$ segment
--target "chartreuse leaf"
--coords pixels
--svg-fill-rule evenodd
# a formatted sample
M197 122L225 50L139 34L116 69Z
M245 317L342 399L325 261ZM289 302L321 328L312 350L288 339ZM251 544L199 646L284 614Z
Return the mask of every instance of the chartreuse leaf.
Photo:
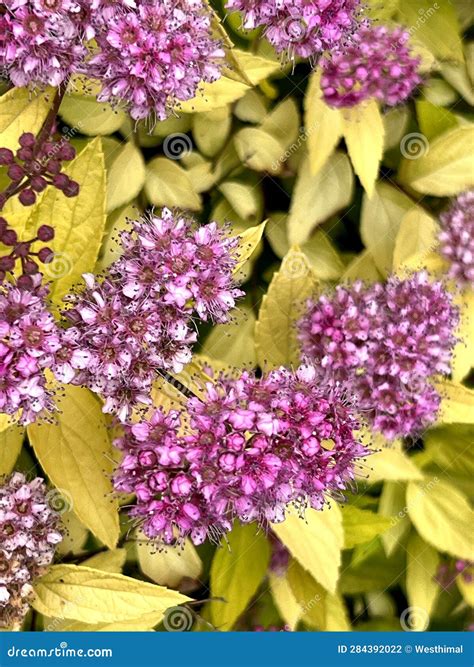
M421 99L416 101L416 107L418 123L422 134L430 141L437 136L458 125L458 121L455 115L443 107L437 106L426 100Z
M402 540L410 528L410 522L407 515L406 500L406 487L405 483L397 482L385 482L381 493L378 511L383 516L390 517L391 523L391 527L381 535L381 539L385 553L389 557L396 551Z
M437 240L439 229L438 225L433 218L420 208L414 208L406 213L402 219L400 225L395 242L393 261L393 268L396 273L401 274L406 274L423 267L424 261L429 253L433 251L437 244Z
M462 44L459 29L458 21L455 9L452 3L442 0L434 6L432 0L419 0L415 3L411 0L400 0L398 9L400 22L412 29L417 38L437 57L450 60L463 60Z
M102 143L105 153L105 162L107 174L107 203L106 208L108 213L128 203L138 196L145 183L145 166L141 151L137 148L133 142L120 142L111 138L103 138Z
M229 106L225 106L214 110L194 115L193 120L193 137L200 152L209 157L213 157L224 147L230 131L232 123L232 116Z
M269 585L273 600L282 618L291 630L295 630L301 615L301 609L299 604L289 583L288 577L287 573L280 575L270 571L268 575Z
M473 512L465 496L450 484L433 477L430 481L418 482L409 482L407 489L406 504L410 518L422 538L432 546L455 557L474 561L474 549L472 539Z
M210 586L212 598L223 598L223 600L212 599L210 603L211 622L220 630L230 630L247 606L261 583L266 572L270 556L270 550L269 545L263 533L259 532L255 524L249 524L243 525L236 523L228 537L228 546L224 544L216 553L213 560L210 573Z
M202 563L193 545L189 540L185 541L184 546L170 547L164 551L160 550L144 536L139 535L136 546L139 566L142 572L153 581L161 585L177 588L184 577L191 579L198 579L202 571Z
M424 439L425 448L432 460L436 462L442 469L454 474L458 474L472 479L474 476L474 452L473 448L474 438L474 426L463 424L453 424L455 425L431 429L425 434Z
M305 111L305 129L308 147L310 171L313 176L319 172L335 149L343 134L344 121L341 111L330 107L324 102L320 85L321 74L320 70L316 70L311 76L304 103Z
M147 165L145 187L145 192L150 203L159 206L178 207L195 211L201 210L201 199L194 189L192 182L187 172L173 160L163 157L159 157L154 159Z
M286 149L297 140L300 128L300 117L297 105L293 98L289 97L274 108L265 118L260 128L275 138Z
M90 624L125 622L135 621L149 623L151 628L161 621L167 609L188 602L190 598L171 590L122 575L82 566L70 565L53 565L45 575L36 581L34 586L35 596L32 605L39 612L47 616L71 619Z
M36 206L28 222L28 226L32 225L34 230L45 223L55 228L55 239L49 244L55 256L52 263L45 265L45 277L52 281L51 296L55 303L60 303L62 298L75 282L79 280L82 274L93 270L98 256L106 221L105 208L105 175L104 158L99 137L89 142L81 152L64 170L71 178L80 184L80 190L77 197L67 198L55 188L49 188Z
M22 447L25 433L25 429L19 426L14 425L0 432L0 476L9 474L13 469Z
M452 424L461 423L470 424L474 423L474 391L462 385L446 380L444 380L437 383L437 387L442 399L439 413L437 421L438 424Z
M349 154L355 171L369 197L372 196L377 178L384 147L384 124L376 101L372 100L366 104L357 106L344 111L344 119L343 132Z
M413 532L407 544L407 567L406 584L408 601L411 606L423 612L414 613L410 616L411 630L420 631L426 631L440 588L436 580L436 575L440 561L439 553Z
M366 431L362 431L368 440L375 451L367 460L367 482L372 483L382 480L390 480L394 481L409 480L420 480L423 476L420 471L403 451L401 441L398 440L389 442L379 433L374 432L370 434Z
M472 170L472 150L474 143L474 126L461 126L450 130L437 137L429 144L429 148L417 159L403 159L400 165L399 176L401 181L420 193L438 196L450 196L455 195L474 185L474 170Z
M452 365L452 379L456 382L460 382L468 375L471 368L474 364L474 290L468 290L460 295L454 300L460 309L460 322L456 334L458 342L454 349Z
M178 110L186 113L203 112L222 107L243 97L251 89L249 85L226 76L222 77L213 83L204 83L198 95L191 100L181 103ZM233 48L233 55L236 59L239 69L244 72L249 81L253 85L257 85L280 68L280 63L275 60L270 60Z
M112 549L112 550L97 554L86 560L81 564L87 567L111 573L120 573L125 563L127 556L127 550L123 548Z
M272 174L276 174L280 172L285 159L285 148L279 140L263 129L254 127L249 127L241 130L234 136L234 145L240 160L247 168L260 172L268 172Z
M346 631L350 629L347 613L342 599L340 595L328 593L298 562L293 560L289 565L287 575L291 588L300 608L301 620L314 629L325 631Z
M401 221L407 212L416 208L414 202L407 196L398 190L384 182L380 182L376 185L372 196L364 195L361 217L361 234L364 244L369 251L379 271L384 275L390 272L392 268L394 247Z
M2 147L15 150L19 147L18 140L20 135L25 132L31 132L35 134L39 131L45 120L53 100L55 91L51 88L38 95L33 94L28 88L14 88L0 97L0 130Z
M213 327L203 344L202 353L234 368L251 365L255 366L257 362L255 347L255 329L256 319L252 309L245 306L240 306L233 316L232 321L227 324L219 324Z
M68 510L61 514L61 523L64 528L62 541L57 545L57 554L60 556L75 554L80 554L84 551L84 547L90 532L72 511ZM64 502L66 499L59 498L59 502Z
M369 541L389 528L391 523L390 519L384 517L369 510L363 509L348 505L342 508L342 513L344 536L344 548L349 549L358 544L362 544Z
M316 282L307 257L296 247L290 250L283 260L279 271L275 273L266 295L263 298L256 327L256 341L257 357L261 367L268 365L275 367L297 363L299 358L295 327L296 320L301 313L301 307L305 299L313 292Z
M82 134L92 136L113 134L121 127L126 118L126 114L122 111L115 110L109 105L105 103L99 103L93 98L72 93L74 94L66 95L61 104L59 114L67 124Z
M319 511L308 509L304 520L294 514L289 514L283 523L273 525L272 529L298 562L329 592L334 593L339 575L339 568L341 561L341 552L344 541L343 521L341 511L337 505L334 504Z
M341 280L352 282L358 280L363 280L368 283L378 282L383 277L376 265L373 257L369 250L364 250L349 263L342 275Z
M262 238L266 225L266 221L257 226L246 229L239 234L239 246L237 251L238 261L234 270L234 275L238 276L239 273L242 269L247 261L252 255L258 246Z
M347 206L352 201L354 182L353 174L349 159L344 153L336 152L327 161L324 168L315 175L311 173L309 162L306 158L301 165L292 198L287 226L289 244L303 244L308 240L314 227L323 222L336 213Z
M119 534L119 527L117 503L113 496L111 477L114 453L107 431L105 419L98 400L86 389L67 385L63 390L64 394L58 401L59 410L54 423L37 425L33 424L28 427L28 437L43 468L53 483L71 502L72 508L77 516L92 533L110 548L115 547Z

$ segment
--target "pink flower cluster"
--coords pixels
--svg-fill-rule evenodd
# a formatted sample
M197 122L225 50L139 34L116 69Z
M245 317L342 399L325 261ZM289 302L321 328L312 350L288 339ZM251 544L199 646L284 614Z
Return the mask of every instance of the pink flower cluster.
M226 8L243 12L243 25L245 29L265 28L265 35L278 53L285 52L292 58L296 55L305 58L317 59L323 51L336 49L345 44L357 27L361 5L359 0L227 0Z
M40 477L28 482L23 474L16 473L0 482L0 628L18 628L28 610L28 601L33 591L31 583L41 575L52 562L57 544L63 539L59 529L59 515L49 506L45 483Z
M405 101L422 82L422 78L419 72L420 58L413 55L408 47L409 33L400 27L390 30L384 26L363 26L353 36L353 41L343 50L322 61L322 69L321 86L325 101L333 107L351 107L369 99L375 99L388 106L394 106Z
M231 237L214 222L198 228L191 219L164 208L160 217L154 215L133 223L133 231L121 234L123 253L119 260L110 266L104 279L85 274L85 289L69 297L72 307L64 313L71 326L63 332L61 349L56 356L55 374L60 381L84 385L105 398L104 411L114 413L122 420L127 419L133 407L140 403L149 404L152 385L161 370L180 371L191 359L191 345L196 339L192 318L222 322L227 321L229 312L242 292L235 287L233 273L237 260L238 237Z
M211 16L203 0L91 0L6 0L0 14L0 27L6 36L0 42L0 63L7 70L15 86L57 86L67 80L72 73L79 73L98 80L102 87L98 100L126 105L135 120L151 116L163 119L177 102L193 98L202 81L213 81L220 77L220 67L224 54L219 42L212 37Z
M390 277L386 284L363 285L360 281L350 287L338 286L333 296L324 296L309 302L307 312L299 322L299 337L304 355L313 363L322 367L330 379L347 384L349 390L355 393L361 410L369 416L375 428L389 438L420 434L424 428L435 420L441 398L430 382L432 376L449 374L452 352L456 339L453 332L458 323L459 313L441 283L430 283L426 272L420 272L405 280Z
M474 286L474 190L460 194L447 211L440 216L442 230L439 236L441 247L441 253L450 263L449 275L463 284Z
M5 282L0 285L0 412L11 415L19 414L19 423L26 424L35 421L38 414L53 409L52 397L46 387L45 370L53 365L54 356L61 346L59 332L53 317L47 308L45 300L48 290L41 286L41 274L35 274L29 278L32 285L31 289L23 289L14 284Z
M435 579L443 588L448 589L452 587L460 577L467 585L473 583L474 577L474 563L471 561L459 559L454 562L445 562L440 564L436 574Z
M361 427L339 386L328 387L319 383L315 368L301 365L296 371L280 368L258 378L245 371L237 379L223 376L207 384L203 398L189 398L187 406L188 425L178 412L172 411L167 414L158 409L150 420L125 427L125 435L114 443L125 453L115 477L116 490L136 494L136 503L129 514L140 522L147 536L169 544L189 536L195 544L200 544L208 537L215 539L230 530L235 518L244 523L257 522L264 526L283 521L290 504L302 510L308 505L316 509L322 509L326 497L344 490L351 484L355 474L355 461L370 454L358 441L355 432Z

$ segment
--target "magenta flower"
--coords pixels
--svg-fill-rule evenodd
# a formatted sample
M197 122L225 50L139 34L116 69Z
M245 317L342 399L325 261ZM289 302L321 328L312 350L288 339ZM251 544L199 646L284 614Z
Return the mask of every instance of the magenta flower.
M191 347L196 339L192 318L222 322L227 321L229 312L242 292L236 288L233 275L237 260L238 238L230 236L214 223L198 228L191 219L164 209L160 217L154 215L133 223L133 231L122 233L123 256L110 266L104 279L85 274L85 286L82 291L69 297L71 308L64 313L72 326L63 332L61 349L56 356L55 374L61 381L84 385L105 398L104 410L126 420L136 404L149 404L152 386L162 369L179 373L191 359Z
M459 320L459 314L449 294L440 283L430 283L426 272L420 272L405 280L390 277L385 285L378 284L366 286L359 282L350 287L337 287L334 296L324 296L309 302L307 312L299 323L299 336L303 354L315 364L322 367L331 380L343 383L356 395L362 411L367 414L376 429L389 438L418 434L435 420L441 398L430 382L431 377L449 374L452 353L456 340L453 332Z
M441 254L450 262L449 276L463 284L474 286L474 190L460 194L453 203L440 217L442 229L439 238L441 246Z
M53 317L48 310L46 304L47 289L41 286L41 274L30 277L33 289L22 289L14 284L4 283L0 286L0 412L12 415L19 413L19 422L24 425L35 421L38 417L53 409L53 403L50 393L46 387L45 369L52 366L55 354L61 346L59 332Z
M359 0L227 0L226 8L243 12L243 28L250 29L263 27L267 38L278 53L286 52L291 59L297 56L316 60L324 51L337 49L346 43L358 25L361 4Z
M333 107L352 107L368 99L375 99L388 106L394 106L405 101L422 81L419 69L421 59L413 55L408 45L409 33L400 27L390 30L384 26L362 26L353 36L353 41L345 48L322 60L322 71L321 86L325 101Z
M49 506L45 483L40 477L28 482L23 474L15 473L0 482L0 627L8 628L19 627L29 608L28 602L33 592L32 583L37 577L41 576L52 562L57 544L63 539L59 529L59 515Z
M204 399L192 398L188 400L189 428L181 435L184 423L180 413L156 411L150 421L126 426L124 436L114 443L125 453L115 477L116 490L136 494L136 504L129 514L143 524L142 528L147 535L169 544L189 536L196 545L208 538L216 538L230 530L235 517L244 523L257 522L263 525L284 521L288 506L322 508L327 497L349 487L355 475L355 462L370 452L358 442L355 432L359 429L359 423L338 386L329 387L317 382L316 369L303 365L295 372L281 368L258 378L246 371L237 379L225 376L207 384Z

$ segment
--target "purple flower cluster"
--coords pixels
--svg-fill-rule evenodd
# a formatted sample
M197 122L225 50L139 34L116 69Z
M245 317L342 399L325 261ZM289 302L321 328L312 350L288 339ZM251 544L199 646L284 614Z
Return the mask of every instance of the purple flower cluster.
M12 283L5 282L0 285L0 412L12 415L17 415L21 424L27 424L34 421L39 414L52 409L53 405L50 393L46 387L45 370L53 365L54 356L60 347L60 336L54 318L48 310L45 301L47 289L41 286L41 275L37 274L29 278L32 284L32 289L24 289Z
M454 562L445 562L439 565L435 578L435 579L443 588L448 589L454 585L459 577L467 584L473 583L474 577L474 571L473 573L474 563L471 561L458 559Z
M440 397L429 379L438 374L449 374L451 358L456 339L453 333L460 315L441 283L430 283L426 272L419 272L404 281L391 276L386 283L366 286L359 282L350 287L338 286L333 296L324 296L309 302L307 312L299 322L299 337L305 357L323 368L330 379L344 383L356 396L361 410L367 413L375 428L389 438L418 434L436 418Z
M71 308L64 313L71 326L63 333L61 349L56 356L55 374L61 381L84 385L105 398L104 411L114 413L122 420L127 419L132 408L140 403L149 404L152 385L161 370L180 371L191 358L191 345L196 339L192 318L222 322L227 321L229 312L242 292L235 287L233 273L237 260L238 237L231 237L214 222L198 228L191 219L164 209L160 217L154 216L133 222L133 231L121 234L123 256L110 266L105 277L99 279L89 274L84 276L86 285L82 292L70 296Z
M353 433L361 427L338 386L326 387L317 382L316 370L310 366L302 366L294 372L282 367L259 378L245 371L238 379L223 376L207 384L203 399L189 398L187 406L188 426L177 411L166 414L158 409L150 420L125 427L125 435L114 443L125 453L115 477L116 490L136 494L137 502L129 514L141 522L146 536L169 544L189 536L195 544L201 544L207 537L218 539L220 535L230 530L235 519L245 523L257 521L264 526L283 521L290 503L302 510L308 505L321 510L327 496L345 490L354 478L356 460L370 454Z
M449 275L463 284L474 286L474 190L460 194L449 209L440 216L442 229L439 238L441 246L441 253L450 263Z
M408 46L409 33L400 27L390 30L384 26L362 26L353 36L352 42L343 50L322 61L322 69L321 86L325 101L333 107L352 107L368 99L375 99L388 106L393 106L405 101L423 80L419 72L420 58L413 55Z
M23 474L15 473L0 483L0 627L17 629L28 610L28 601L32 593L32 582L41 575L52 562L57 544L63 539L59 529L59 515L49 506L45 483L40 477L28 482Z
M295 55L305 58L317 59L323 51L336 49L345 44L357 27L361 5L359 0L227 0L226 8L243 12L243 25L245 29L265 28L265 35L278 53L286 52L292 59Z
M6 37L0 40L0 63L7 70L15 86L57 86L66 81L71 74L78 73L98 80L102 87L98 100L126 105L135 120L151 116L164 119L177 103L194 97L199 86L203 81L210 82L220 77L220 68L224 54L220 43L212 37L211 15L203 0L123 0L119 1L101 0L6 0L0 10L0 28Z

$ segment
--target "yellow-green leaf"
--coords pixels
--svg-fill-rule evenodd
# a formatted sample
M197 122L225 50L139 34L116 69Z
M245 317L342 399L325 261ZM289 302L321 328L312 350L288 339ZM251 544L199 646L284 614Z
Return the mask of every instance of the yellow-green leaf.
M436 222L433 218L420 208L409 210L402 218L395 242L393 261L393 268L397 273L408 272L422 268L426 256L436 247L439 228Z
M127 550L123 548L117 548L112 550L101 553L91 557L84 561L83 561L82 565L94 569L112 573L120 573L125 563L127 555Z
M446 552L453 556L470 560L474 560L474 549L471 537L474 518L473 513L466 498L453 486L434 477L430 482L417 483L413 482L408 483L406 500L409 515L419 534L424 540L442 552Z
M137 547L138 562L141 570L145 575L158 584L173 588L177 588L184 577L191 579L198 579L202 571L202 563L193 545L189 540L185 541L184 546L169 547L165 550L160 550L144 536L138 536Z
M432 460L436 462L440 468L447 471L452 474L465 476L467 478L474 478L474 426L462 424L453 424L455 425L431 429L425 434L424 439L425 449Z
M344 124L341 110L331 108L323 101L320 85L321 71L315 71L311 76L304 103L305 109L305 130L308 144L309 162L312 175L316 175L323 167L341 139Z
M380 434L374 434L373 439L373 444L376 451L368 458L367 463L368 469L367 474L369 483L373 483L382 480L400 481L407 480L420 480L423 476L421 472L403 451L400 440L388 443Z
M243 525L236 523L228 538L228 545L224 544L217 550L212 563L210 575L210 586L212 598L223 598L223 601L212 599L210 605L211 622L219 629L224 630L231 629L256 592L265 574L269 560L270 554L269 545L263 533L259 532L255 523Z
M154 159L147 165L145 187L145 192L150 203L159 206L178 207L195 211L200 210L201 206L201 198L195 191L190 178L186 171L172 160L163 157L159 157Z
M458 338L458 342L454 349L452 365L452 379L456 382L461 382L469 373L471 368L474 364L474 290L468 290L459 295L455 301L460 309L460 321L459 326L455 334Z
M25 429L22 427L14 425L0 432L0 476L9 474L13 469L22 447L25 433Z
M438 57L450 60L463 60L462 45L456 13L452 3L444 0L434 4L431 0L399 0L399 14L400 22L407 26L415 34L417 39L421 40L432 53Z
M81 521L109 548L115 547L119 534L117 503L113 496L111 477L114 453L107 430L107 426L98 399L86 389L67 385L63 390L64 396L58 399L59 410L54 423L28 426L28 433L30 441L43 468L60 493L63 492L72 501L72 508Z
M411 524L407 515L406 500L406 485L400 482L390 481L384 483L380 499L378 511L383 516L390 517L391 523L391 527L381 535L384 551L389 558L397 549L406 534L410 529Z
M281 616L287 625L291 630L295 630L301 615L301 609L297 600L289 583L287 574L280 575L270 572L268 576L270 589L273 600Z
M237 252L238 261L234 270L234 273L237 277L247 261L255 251L261 240L265 229L266 221L257 226L246 229L239 234L239 244Z
M329 592L334 593L339 575L339 568L341 561L341 552L344 541L344 535L341 511L335 503L321 511L308 509L304 520L294 514L289 514L283 522L272 526L273 530L298 562Z
M462 385L446 380L437 383L437 387L442 397L440 409L437 421L440 424L452 424L461 423L470 424L474 423L474 391Z
M122 575L82 566L68 565L55 565L42 577L36 581L34 586L35 596L32 604L37 611L48 616L72 619L86 623L108 623L147 620L155 625L161 621L166 610L189 601L188 597L171 590Z
M256 341L257 357L261 367L287 365L298 362L299 356L295 328L295 323L301 312L301 307L305 299L313 292L316 282L307 258L298 248L292 248L283 260L279 271L275 273L266 295L263 298L256 327Z
M438 196L450 196L455 195L474 185L474 171L472 167L472 152L474 144L474 126L461 126L450 130L434 139L429 145L429 150L424 151L417 159L405 159L400 163L399 179L418 192Z
M25 132L31 132L35 134L39 131L45 120L54 98L55 91L51 88L36 96L29 88L14 88L0 97L0 124L1 146L15 151L19 146L18 141L20 135Z
M66 96L63 100L59 111L60 115L67 124L82 134L92 136L114 134L122 125L126 117L125 112L115 110L109 105L105 103L100 103L91 97L87 97L75 94L71 94Z
M377 178L384 145L384 124L378 106L375 101L371 101L366 104L357 106L344 112L344 122L343 131L349 154L356 173L369 197L372 196Z
M369 541L389 528L391 523L389 519L368 510L362 509L349 505L342 508L342 514L344 534L344 549L352 549L355 545L364 543Z
M272 174L276 174L280 172L285 159L285 148L282 143L269 133L262 129L258 128L249 127L241 130L234 136L234 145L241 162L250 169L260 172L268 172Z
M257 362L255 348L255 328L256 320L253 310L242 305L236 312L229 324L219 324L213 327L210 333L205 340L202 347L202 353L234 368L248 365L255 366Z
M133 142L119 142L113 139L107 138L102 140L105 152L105 160L107 175L107 203L106 208L108 213L128 203L138 196L145 183L145 166L141 151L137 148Z
M229 107L225 106L205 113L196 114L193 119L193 137L200 152L207 156L212 157L216 155L224 146L230 131L232 123L232 117Z
M426 630L440 589L439 585L436 580L436 576L440 559L439 555L436 550L421 539L417 534L413 533L408 541L407 550L407 574L406 579L407 595L410 606L415 608L415 612L409 616L411 630L422 631Z

